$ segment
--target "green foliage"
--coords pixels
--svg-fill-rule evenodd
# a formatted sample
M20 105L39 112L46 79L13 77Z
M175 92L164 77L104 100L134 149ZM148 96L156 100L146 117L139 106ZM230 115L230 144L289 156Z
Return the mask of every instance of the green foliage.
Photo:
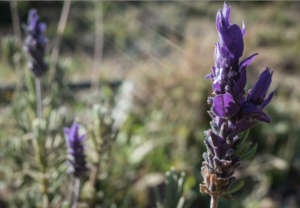
M103 2L104 40L104 61L98 65L101 72L94 75L101 78L101 87L78 91L69 88L67 83L90 79L91 60L94 43L94 12L101 9L93 6L95 2L75 2L71 8L71 13L61 47L62 54L58 62L55 78L50 82L43 80L43 88L44 120L36 120L36 107L35 82L26 66L23 50L12 37L1 38L1 82L19 82L18 90L13 94L6 104L1 103L0 134L0 207L41 207L42 197L41 181L47 176L47 190L51 207L69 207L68 193L72 190L72 181L67 173L65 141L62 128L77 120L88 135L85 143L89 170L88 175L83 181L80 203L80 207L126 208L139 207L156 207L152 189L157 189L158 206L166 208L181 207L184 200L184 208L208 207L208 197L199 194L200 170L203 150L203 130L207 129L210 120L206 112L209 107L206 100L210 88L203 78L212 65L213 44L215 40L215 11L223 3L125 3ZM281 4L266 2L260 4L252 3L232 3L236 11L245 14L248 43L260 50L259 65L249 66L257 69L267 63L274 71L274 87L280 83L278 93L267 110L272 120L271 125L260 125L248 132L249 136L242 135L237 151L238 156L245 159L237 173L237 178L241 178L228 191L226 197L234 195L235 200L220 200L220 208L246 208L261 207L269 203L271 207L297 207L298 197L300 145L299 138L299 103L300 93L297 87L300 62L298 58L299 47L298 6L292 3ZM119 127L114 129L113 111L117 108L119 90L103 83L104 76L110 82L117 78L123 79L124 74L134 83L133 100L128 117ZM41 2L20 2L20 17L24 18L29 7L34 6L41 11L49 27L49 51L56 28L57 15L61 9L62 2L47 3L47 7ZM186 172L186 181L181 172L173 170L166 177L166 184L162 185L162 175L171 165ZM249 70L249 80L253 74L256 70ZM42 170L47 165L46 175Z
M1 39L1 49L3 61L6 61L12 68L12 69L16 70L18 64L20 63L24 63L24 57L22 53L22 49L19 46L18 40L14 37L12 36L8 36Z
M238 191L244 187L245 183L243 180L240 180L236 181L229 187L227 191L222 194L222 197L226 198L230 198L228 199L232 198L232 194L233 194Z
M165 185L163 193L156 191L156 195L158 199L157 204L157 208L183 208L184 206L184 199L183 194L185 178L185 173L183 172L178 172L174 169L172 168L171 170L166 173L166 178ZM164 198L161 197L164 196Z
M241 134L242 139L240 140L236 150L235 153L241 160L250 160L255 156L257 149L257 144L252 145L252 142L248 141L247 141L249 133L250 130L245 131L247 132Z

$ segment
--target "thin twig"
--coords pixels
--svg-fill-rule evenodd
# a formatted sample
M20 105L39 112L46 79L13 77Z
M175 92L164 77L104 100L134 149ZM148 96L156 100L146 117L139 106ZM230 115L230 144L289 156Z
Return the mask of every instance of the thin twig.
M19 17L17 5L17 1L10 1L10 8L11 12L12 20L13 31L16 38L16 40L17 46L21 48L22 47L21 43L22 43L21 29ZM20 60L18 59L15 63L15 67L17 74L19 77L23 77L24 75L21 70L20 64ZM21 88L22 84L22 82L17 82L16 87L16 91L19 92ZM20 80L22 80L21 78Z
M93 65L92 82L93 80L96 85L98 76L94 76L96 75L103 58L103 20L103 5L102 1L95 1L95 11L94 9L95 15L95 41L94 56Z
M49 202L48 195L47 194L43 194L43 208L48 208L49 206Z
M17 7L17 1L10 1L10 8L12 16L12 22L14 35L16 36L18 43L19 44L21 44L22 39L21 34L21 30L19 18Z
M60 18L58 25L56 37L52 51L50 59L51 59L51 63L52 67L51 68L49 77L50 81L53 80L54 76L56 72L56 65L58 60L60 49L60 45L62 38L67 22L71 5L71 0L65 0L63 6Z
M80 185L81 186L80 182L80 178L78 177L75 178L74 191L74 195L72 204L72 208L77 208L78 203L80 194L80 187L81 189Z
M217 208L218 206L218 196L214 195L212 195L211 198L210 204L210 208Z

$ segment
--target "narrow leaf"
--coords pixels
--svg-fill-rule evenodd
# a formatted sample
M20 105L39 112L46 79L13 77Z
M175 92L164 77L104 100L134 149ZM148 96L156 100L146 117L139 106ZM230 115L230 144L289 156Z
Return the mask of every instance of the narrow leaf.
M244 185L245 184L243 180L240 180L236 182L229 188L229 190L223 193L225 194L222 195L226 195L224 196L232 194L240 190Z
M241 156L241 159L244 160L249 160L253 159L254 155L255 156L257 149L257 144L255 144L249 151Z

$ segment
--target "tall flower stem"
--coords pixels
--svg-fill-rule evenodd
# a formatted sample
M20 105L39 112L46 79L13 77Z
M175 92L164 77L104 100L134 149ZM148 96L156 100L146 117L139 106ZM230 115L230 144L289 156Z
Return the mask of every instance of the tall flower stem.
M74 194L73 199L72 208L77 208L79 197L80 196L81 182L79 177L76 177L75 179L74 190Z
M214 195L212 195L211 198L210 204L210 208L218 208L218 196Z
M58 61L60 50L60 44L66 27L70 9L71 7L71 0L65 0L63 6L60 17L57 29L56 36L50 58L52 63L50 64L52 65L49 76L49 80L50 82L53 81L56 71L56 65Z
M42 94L41 83L41 79L37 77L35 79L36 88L36 92L37 108L37 114L39 119L42 119L42 110L43 112L42 105Z
M43 174L41 181L41 189L43 196L43 208L48 208L49 204L48 191L47 183L48 184L46 173L47 173L47 167L45 162L41 162L47 157L45 157L41 154L45 154L45 152L40 150L38 152L40 158L42 158L39 161L41 168L42 176ZM42 92L41 79L37 77L35 78L36 90L36 98L37 104L36 102L37 110L37 115L40 120L42 120L43 116L42 97ZM42 148L46 149L45 144L44 142L44 147Z
M47 188L44 192L46 193L43 193L43 208L48 208L49 204L49 199L47 193ZM45 184L47 183L45 178L44 176L42 180L46 183Z
M47 150L46 143L47 135L46 126L42 120L43 116L42 101L42 93L41 78L46 72L48 67L44 60L47 38L43 34L46 30L46 23L40 22L38 12L34 9L30 9L28 16L28 23L26 29L27 36L24 42L25 50L28 54L30 56L29 67L35 77L36 104L37 118L38 116L37 122L33 124L33 129L36 137L34 141L35 155L37 163L40 167L41 179L40 178L41 188L41 192L43 196L42 203L43 208L49 208L48 185L47 173L48 167L47 162ZM29 86L31 88L31 82Z

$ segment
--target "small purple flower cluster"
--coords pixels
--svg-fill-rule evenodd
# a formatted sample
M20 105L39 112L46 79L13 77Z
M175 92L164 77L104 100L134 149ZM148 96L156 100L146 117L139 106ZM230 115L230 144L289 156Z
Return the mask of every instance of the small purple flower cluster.
M79 128L78 124L74 122L71 128L64 128L64 131L68 148L69 155L68 156L68 160L70 164L69 169L69 173L73 174L76 177L80 177L84 176L84 175L87 170L83 142L86 136L87 135L81 135L80 137L78 132Z
M26 28L26 32L27 36L25 42L25 49L29 54L31 56L30 65L30 69L32 70L36 77L41 77L47 70L47 65L44 60L46 44L47 43L47 39L43 36L43 32L45 32L46 28L46 24L42 22L40 22L39 17L36 10L35 9L31 9L29 13L27 26Z
M217 12L216 25L219 40L215 47L215 64L212 68L212 72L206 76L212 83L213 96L208 98L208 103L212 105L209 113L212 119L211 123L211 129L205 132L206 136L204 142L208 150L203 155L204 160L201 172L205 182L200 187L202 192L208 193L212 196L216 195L220 195L227 190L234 180L233 173L240 163L240 158L234 153L241 138L240 133L250 128L259 121L266 122L271 122L267 114L263 112L264 107L269 104L274 94L274 91L267 96L266 95L272 79L272 72L267 68L260 76L253 88L246 93L245 88L247 80L246 73L246 68L258 54L256 53L240 61L244 48L243 38L245 35L245 28L244 23L241 29L238 25L230 23L230 15L231 9L224 2L224 7Z

